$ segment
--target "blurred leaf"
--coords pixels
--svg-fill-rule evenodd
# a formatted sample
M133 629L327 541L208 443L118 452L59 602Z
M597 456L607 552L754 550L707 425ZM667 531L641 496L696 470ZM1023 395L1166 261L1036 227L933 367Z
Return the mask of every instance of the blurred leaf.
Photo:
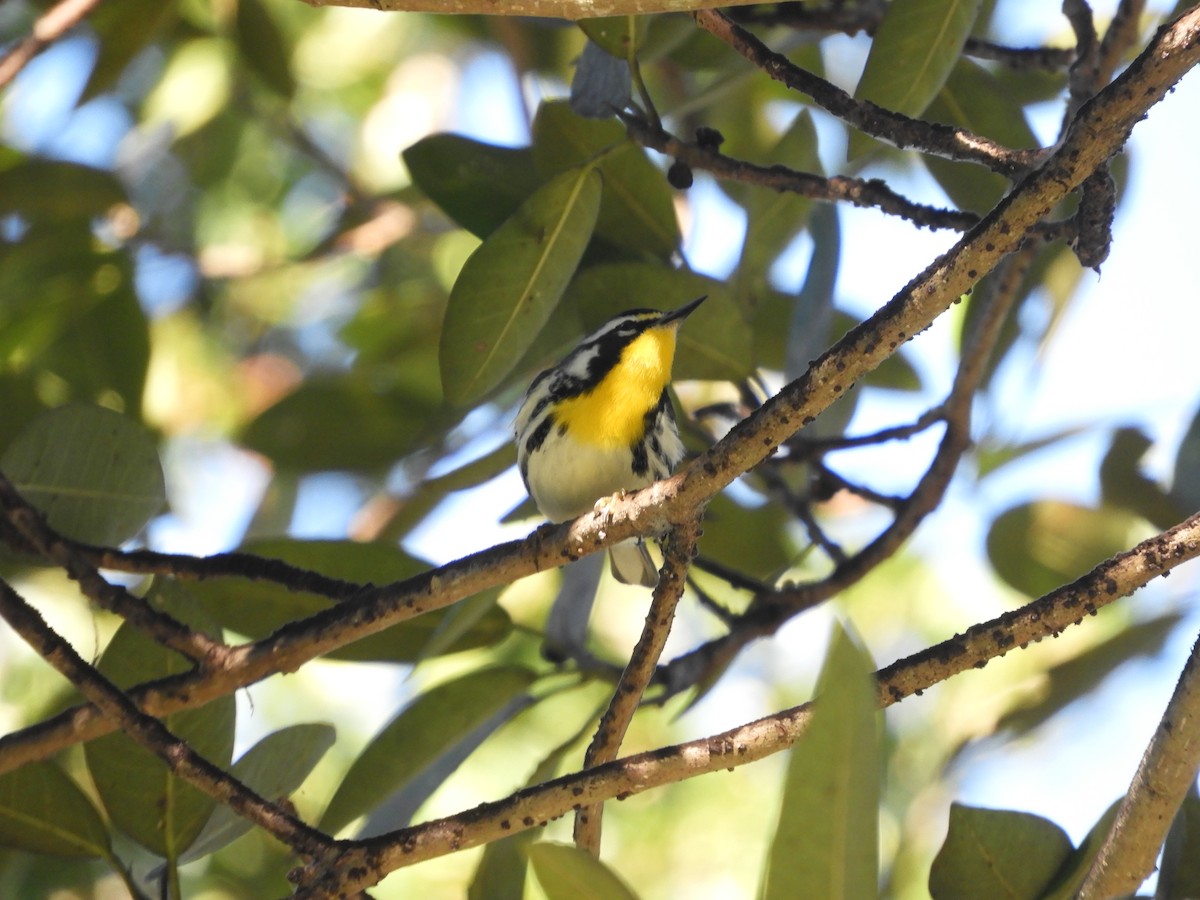
M1014 148L1037 147L1038 142L1025 118L1023 109L992 73L974 61L959 58L946 82L925 111L923 119L959 126ZM983 213L992 208L1009 188L1009 180L976 164L954 162L922 153L921 160L958 208Z
M88 219L106 214L113 206L127 201L125 191L120 182L111 172L71 162L34 159L0 171L0 215L15 213L33 220L61 221L75 219Z
M841 254L841 231L836 207L824 204L814 215L812 226L814 248L804 283L793 304L784 365L784 377L788 382L798 378L808 369L810 362L818 357L830 344L834 318L834 305Z
M1102 500L1105 504L1122 508L1142 517L1161 530L1166 530L1185 518L1191 508L1180 508L1156 482L1141 471L1138 465L1152 444L1151 439L1135 427L1118 428L1114 433L1108 450L1102 460L1099 473Z
M867 100L887 109L909 116L916 116L923 112L945 83L970 33L981 6L981 0L893 0L886 8L883 18L875 32L868 58L854 95L857 100ZM853 160L874 146L874 140L862 132L851 130L847 157Z
M335 741L336 733L332 725L303 723L283 728L265 736L236 761L230 771L230 775L268 801L286 801L300 786ZM201 858L217 851L251 830L253 824L224 804L219 804L196 840L180 858L181 863Z
M1096 509L1056 500L1038 500L1010 508L994 520L989 530L987 541L988 554L997 575L1012 587L1032 597L1039 597L1083 575L1100 562L1128 549L1135 519L1127 512L1110 508Z
M757 189L745 192L747 226L737 271L739 299L743 299L745 291L754 290L765 284L769 269L807 223L813 202L810 198L791 192ZM821 174L817 134L810 112L805 108L794 119L764 161L764 165L783 165L802 172ZM809 269L815 268L820 257L815 254ZM835 256L833 268L836 274L837 261Z
M724 492L714 497L708 510L700 549L705 558L709 558L753 577L767 578L779 572L795 560L796 550L787 538L790 517L780 504L769 503L756 507L748 507L737 503Z
M672 193L663 173L650 162L644 150L629 139L619 122L587 119L575 114L565 102L545 102L539 107L533 126L533 153L538 172L547 177L581 164L594 162L603 177L603 192L595 228L597 236L614 245L642 256L649 254L667 260L679 247L680 235Z
M496 666L473 672L429 690L417 697L375 736L353 764L338 788L321 818L318 828L334 834L375 807L390 794L402 788L477 726L494 714L536 680L536 674L520 666Z
M529 846L527 853L531 867L548 900L635 900L636 896L613 870L587 852L572 845L547 842L539 842Z
M728 286L723 282L690 272L652 263L619 263L592 267L581 272L569 286L565 303L579 309L585 328L593 329L627 309L646 306L667 310L679 307L703 295L709 298L687 321L679 332L674 371L675 379L735 379L747 376L753 369L750 328L742 318Z
M1166 840L1159 870L1155 900L1186 900L1200 896L1200 799L1194 784L1177 813Z
M1022 812L978 808L955 803L951 805L948 834L932 865L928 886L933 900L1033 900L1043 897L1074 849L1066 833L1057 825L1042 817Z
M881 742L874 668L870 656L837 624L818 683L813 714L807 728L792 749L783 792L781 810L759 896L764 900L791 900L798 897L867 898L878 896L878 823L880 796Z
M1089 426L1076 426L1056 431L1034 440L1018 444L1004 445L995 444L986 439L980 442L975 451L976 464L979 478L983 478L1011 463L1050 447L1058 443L1075 437L1089 430Z
M1072 702L1094 691L1123 664L1139 656L1151 656L1160 652L1167 638L1182 618L1178 613L1172 613L1124 628L1118 633L1071 659L1053 666L1045 672L1046 688L1034 698L1006 711L996 725L996 730L1022 735L1037 727Z
M425 138L405 150L402 155L415 184L453 220L480 238L486 238L515 212L540 183L530 148L508 148L484 143L454 134L436 134Z
M247 67L257 73L270 88L285 98L290 98L295 90L295 82L290 69L290 54L283 37L268 8L261 0L237 0L236 27L235 36L238 49Z
M424 614L332 652L326 658L361 661L412 662L422 658L498 643L508 635L512 625L507 613L494 604L498 591L490 590L476 596L489 598L491 606L485 613L475 608L478 618L449 640L440 637L449 609ZM311 541L288 538L276 538L247 542L240 551L282 561L332 577L363 584L390 584L429 570L429 564L409 556L393 545L347 541ZM327 597L288 589L273 582L230 579L203 581L188 587L191 594L220 625L252 639L261 639L288 622L307 617L334 604Z
M113 822L142 846L172 862L197 838L217 802L171 773L166 763L119 731L88 742L83 749L94 784ZM190 670L193 664L181 655L158 644L130 624L123 624L103 653L97 669L121 689ZM236 701L230 694L200 706L159 717L172 734L187 743L193 751L217 767L226 768L232 758ZM149 598L153 605L195 629L211 635L219 634L219 628L188 596L178 584L156 579Z
M99 406L71 404L44 413L27 425L0 457L0 468L29 502L40 510L52 528L77 541L115 547L137 535L154 515L162 510L167 499L155 438L136 421Z
M3 415L0 415L0 449L8 447L15 439L22 429L46 409L37 394L35 380L28 373L16 374L0 374L0 397L3 397ZM0 464L0 471L4 466Z
M110 854L108 831L95 806L82 790L53 762L36 761L0 776L0 845L35 853L59 856L106 857Z
M566 171L536 190L509 220L491 234L466 262L452 290L441 335L440 354L443 389L448 403L462 407L482 399L509 373L549 317L576 268L593 229L600 201L601 177L591 166Z
M86 101L113 87L133 59L157 37L176 16L176 4L159 0L122 0L122 2L100 4L88 17L88 21L98 38L98 55L81 100Z
M243 445L270 458L277 467L302 471L334 470L383 471L410 451L424 444L439 411L433 398L415 395L410 391L380 392L353 373L343 376L321 376L310 379L250 422L240 440Z
M586 118L597 119L608 119L627 107L631 100L632 81L628 63L623 59L615 58L592 41L588 41L577 63L571 85L569 103L571 111Z
M1200 510L1200 410L1198 410L1182 439L1176 454L1169 496L1181 510Z

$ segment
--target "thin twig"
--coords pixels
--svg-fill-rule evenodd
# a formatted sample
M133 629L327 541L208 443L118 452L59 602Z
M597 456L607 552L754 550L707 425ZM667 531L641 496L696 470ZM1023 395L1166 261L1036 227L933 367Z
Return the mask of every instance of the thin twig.
M69 576L78 583L84 595L101 608L118 614L161 644L204 666L217 661L228 649L225 644L187 626L166 613L154 609L143 599L133 596L129 591L107 581L75 547L47 525L42 515L24 499L4 473L0 471L0 507L11 525L40 555L64 569Z
M98 6L101 0L61 0L36 20L30 34L14 46L0 58L0 88L7 86L29 62L81 21Z
M1022 176L1044 156L1043 150L1013 149L961 128L917 120L852 97L840 88L796 65L782 55L772 51L752 34L739 26L718 10L701 10L692 14L699 25L740 53L772 78L812 98L816 104L860 131L904 149L911 148L949 159L976 163L1009 177Z
M591 768L615 759L632 719L653 676L670 632L677 604L684 591L687 575L700 533L700 516L691 522L672 530L663 545L664 561L640 637L623 672L594 737L585 754L584 768ZM582 806L576 813L573 839L579 848L599 857L603 805Z

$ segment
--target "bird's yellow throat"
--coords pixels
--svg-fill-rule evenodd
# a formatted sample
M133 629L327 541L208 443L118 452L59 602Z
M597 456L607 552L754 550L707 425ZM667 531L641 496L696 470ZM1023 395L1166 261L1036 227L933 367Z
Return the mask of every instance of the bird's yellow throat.
M679 322L672 322L664 326L647 329L625 347L619 361L592 391L561 402L555 418L567 426L568 432L578 441L607 447L628 447L643 436L645 414L656 406L664 388L670 379Z

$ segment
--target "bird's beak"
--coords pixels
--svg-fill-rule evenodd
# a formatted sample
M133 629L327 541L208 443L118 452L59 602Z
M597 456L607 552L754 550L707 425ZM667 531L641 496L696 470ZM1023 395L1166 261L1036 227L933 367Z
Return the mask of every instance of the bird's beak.
M707 299L707 295L705 295L675 310L663 314L658 324L660 326L680 322L693 312L696 309Z

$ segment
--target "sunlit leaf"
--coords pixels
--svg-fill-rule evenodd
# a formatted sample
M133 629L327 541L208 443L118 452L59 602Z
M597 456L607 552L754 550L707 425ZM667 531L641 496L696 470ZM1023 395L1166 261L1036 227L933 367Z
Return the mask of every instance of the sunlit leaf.
M215 800L171 773L166 763L120 731L88 742L84 747L87 764L97 790L113 822L142 846L169 860L176 860L196 839L215 806ZM192 664L178 653L162 646L128 623L121 627L103 653L98 668L107 678L121 688L187 671ZM230 694L197 708L171 713L162 719L167 728L204 759L224 769L232 758L236 700ZM151 594L156 606L196 629L212 635L218 632L217 626L177 585L159 580Z
M539 842L529 846L527 851L531 867L548 900L636 900L636 895L613 870L590 854L572 845L547 842Z
M102 857L109 853L109 833L94 804L83 792L56 764L49 762L33 762L0 776L0 845L31 852L61 856Z
M458 614L445 610L426 613L332 652L328 658L363 661L411 662L432 656L495 644L510 634L511 621L505 611L494 604L497 591L487 591L471 604L476 617L470 622L457 621ZM389 584L428 570L429 564L409 556L393 545L347 541L312 541L284 538L251 541L240 548L244 552L289 563L330 577L361 584ZM261 639L288 622L310 616L334 604L330 599L315 594L290 590L275 582L234 579L213 579L188 586L191 594L221 626L253 639ZM446 622L459 622L448 635Z
M52 527L67 536L84 542L115 546L137 535L152 517L163 509L166 499L163 474L154 437L137 422L103 407L71 404L44 413L25 427L0 458L0 467L28 501L40 510Z
M1035 900L1042 897L1075 849L1063 829L1043 817L1021 812L970 807L956 803L951 805L948 835L932 865L928 887L934 900Z
M482 398L508 374L547 320L574 272L593 229L600 201L601 177L593 167L585 167L566 171L536 190L502 226L492 233L469 258L453 288L447 308L440 344L442 382L447 402L463 407Z
M723 282L690 272L652 263L620 263L593 267L584 271L571 283L565 302L578 307L586 329L594 329L613 316L631 308L642 307L673 309L706 294L709 298L685 323L679 331L674 371L675 379L734 379L746 376L753 368L750 328L742 317L727 285Z
M453 220L479 237L484 239L509 218L540 183L530 149L501 147L453 134L435 134L421 140L404 151L403 158L416 185Z
M1032 597L1038 597L1081 576L1100 562L1128 548L1136 519L1126 511L1110 508L1096 509L1056 500L1040 500L1014 507L1001 514L992 524L987 537L988 555L997 574L1012 587Z
M962 50L980 9L981 0L894 0L886 6L883 18L875 32L867 62L855 92L855 99L867 100L887 109L909 116L915 116L923 112L943 86ZM862 132L851 131L848 157L852 159L872 148L874 141Z
M667 260L678 248L680 235L671 192L664 174L649 161L644 150L629 139L618 122L587 119L573 113L565 102L547 102L540 105L533 127L533 153L538 170L546 177L593 160L603 177L603 191L595 234L609 243L642 256L650 254Z
M375 736L353 764L332 798L319 823L320 829L336 833L358 817L372 810L388 796L411 781L456 743L530 685L536 677L530 670L517 666L498 666L473 672L429 690L416 698Z
M598 46L614 57L626 60L631 43L636 52L644 43L648 28L656 21L657 17L627 15L584 19L577 22L577 26Z
M873 665L868 655L840 626L835 629L818 684L814 712L806 730L791 751L778 824L772 841L760 896L764 900L791 900L798 897L864 898L877 897L879 781L881 743Z

